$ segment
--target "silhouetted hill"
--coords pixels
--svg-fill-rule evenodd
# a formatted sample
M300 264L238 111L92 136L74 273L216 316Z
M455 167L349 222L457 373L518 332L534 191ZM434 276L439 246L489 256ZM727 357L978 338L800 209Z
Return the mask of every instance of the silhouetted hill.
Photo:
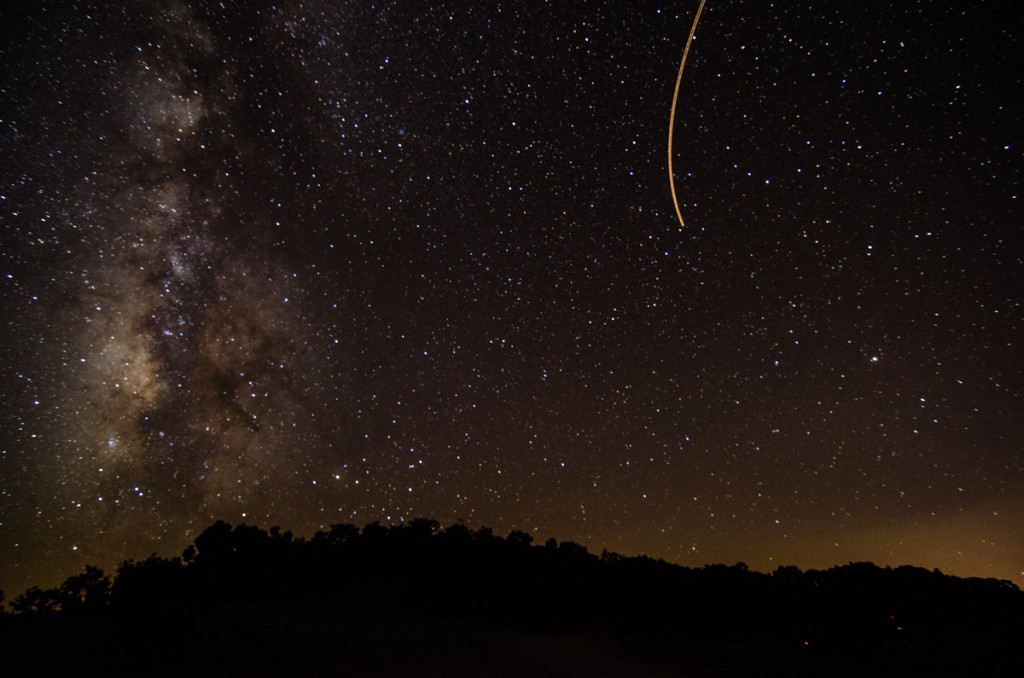
M517 530L504 537L458 524L443 529L436 521L422 519L390 527L337 525L306 540L279 531L218 522L206 529L180 557L124 562L113 579L91 566L53 590L30 589L9 603L17 613L3 618L7 675L243 675L744 675L755 671L760 675L1019 675L1022 665L1016 653L1024 632L1024 594L1010 581L953 577L915 567L883 568L859 562L822 571L783 567L768 575L751 571L744 565L687 568L648 558L592 553L572 542L533 544L530 536Z

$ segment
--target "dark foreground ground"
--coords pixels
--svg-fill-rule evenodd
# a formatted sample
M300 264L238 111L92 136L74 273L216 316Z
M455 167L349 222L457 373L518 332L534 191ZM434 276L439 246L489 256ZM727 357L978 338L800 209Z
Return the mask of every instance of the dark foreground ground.
M872 641L831 637L823 631L817 640L783 639L750 641L628 637L598 630L544 633L397 611L390 605L340 608L324 602L288 602L230 607L186 617L143 620L4 620L0 676L343 676L348 677L393 676L584 677L641 676L645 677L830 676L1014 676L1024 675L1024 663L1018 649L980 637L894 638Z

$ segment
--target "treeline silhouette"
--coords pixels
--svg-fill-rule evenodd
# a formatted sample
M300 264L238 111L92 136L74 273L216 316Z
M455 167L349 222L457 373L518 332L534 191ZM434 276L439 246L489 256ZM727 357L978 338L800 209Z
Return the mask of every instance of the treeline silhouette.
M939 640L953 634L972 634L1014 642L1024 636L1024 594L1012 582L994 579L960 578L912 566L892 568L857 562L821 571L782 566L770 574L751 571L743 564L688 568L643 556L627 557L605 551L599 557L571 540L534 545L530 535L516 530L502 538L486 527L473 531L460 522L443 528L435 520L421 519L391 526L338 524L305 540L290 533L218 521L201 533L180 557L124 561L113 579L92 565L54 589L31 588L10 601L10 608L21 617L37 619L73 618L158 619L187 618L219 606L310 599L337 601L337 606L389 605L409 613L493 623L540 632L605 632L634 636L875 644Z

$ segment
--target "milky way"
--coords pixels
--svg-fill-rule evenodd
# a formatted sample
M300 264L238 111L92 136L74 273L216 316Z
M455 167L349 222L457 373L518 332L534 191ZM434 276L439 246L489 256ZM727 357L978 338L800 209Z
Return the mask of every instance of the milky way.
M694 38L676 124L677 185L688 227L681 232L665 180L664 134L678 58L698 3L384 3L295 1L255 10L217 3L35 3L27 10L2 9L2 121L2 458L0 462L0 584L10 596L28 584L52 584L89 562L112 568L122 559L176 554L213 519L281 526L306 535L337 522L393 522L422 516L579 541L592 549L644 553L689 565L743 560L753 568L824 567L853 560L938 567L950 573L1024 580L1024 419L1021 406L1021 144L1020 17L984 5L866 8L733 1L707 4Z

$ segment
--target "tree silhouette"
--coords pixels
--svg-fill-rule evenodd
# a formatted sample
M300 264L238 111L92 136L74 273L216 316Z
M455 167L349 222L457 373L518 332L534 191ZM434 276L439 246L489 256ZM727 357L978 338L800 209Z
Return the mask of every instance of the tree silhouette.
M59 610L59 591L55 589L41 589L37 586L33 586L14 598L11 603L11 607L16 613L33 616L49 615Z
M121 564L111 588L110 596L111 606L116 613L129 616L163 614L172 609L197 604L199 593L180 559L163 559L154 554L142 561L127 560Z
M111 581L101 568L90 565L86 565L83 573L67 578L58 591L58 598L61 611L70 614L81 615L97 613L107 607L109 600Z
M598 558L579 543L551 538L536 546L531 535L514 529L504 538L485 526L474 531L461 522L443 528L436 520L418 519L388 526L336 524L306 540L279 529L216 522L198 535L180 558L123 562L112 582L99 567L88 566L52 591L33 587L11 601L9 608L43 629L51 619L89 619L105 614L105 621L170 632L200 620L224 618L242 609L271 617L279 611L317 601L341 616L367 614L385 617L408 614L543 633L566 633L655 639L658 644L686 641L808 644L850 656L871 651L878 656L916 642L919 654L952 638L992 639L987 647L1008 647L1024 633L1024 594L1009 581L958 578L915 567L882 568L870 563L854 563L821 571L779 566L771 575L752 571L744 563L687 568L644 556L628 557L605 551Z
M218 519L215 524L209 527L196 537L194 544L196 554L195 559L196 563L206 564L226 561L233 549L231 536L232 532L232 525Z
M528 547L532 544L533 538L530 534L517 530L513 530L509 534L506 540L509 545L516 548L523 548Z

